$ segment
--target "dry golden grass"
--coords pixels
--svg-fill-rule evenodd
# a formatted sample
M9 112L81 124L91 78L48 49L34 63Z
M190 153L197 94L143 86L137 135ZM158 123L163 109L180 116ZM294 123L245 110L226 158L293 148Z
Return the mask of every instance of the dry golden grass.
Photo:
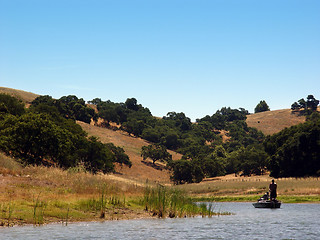
M28 200L33 196L41 193L45 199L67 198L77 196L87 197L92 195L96 195L100 193L102 187L105 186L110 194L122 194L131 195L140 194L143 188L138 184L134 182L128 183L130 182L120 181L106 175L93 175L89 173L81 172L73 172L64 170L57 168L50 168L37 166L33 167L32 166L22 169L19 174L13 175L0 176L0 192L9 194L2 194L0 197L0 201L8 200L8 197L12 197L16 199L23 199Z
M247 120L246 121L249 127L253 127L256 128L264 133L264 134L269 135L279 132L285 128L305 122L305 116L301 116L297 113L292 113L291 109L283 109L281 110L269 111L253 114L247 116Z
M218 196L222 197L229 196L254 196L261 195L267 191L272 178L267 175L246 177L235 176L233 174L225 176L214 178L209 181L205 181L197 184L192 184L177 186L190 194L197 197L209 197ZM320 178L308 177L310 178L287 178L275 179L278 186L278 193L279 197L284 196L317 196L320 200Z
M103 143L111 142L123 148L134 165L130 168L123 166L117 166L116 169L122 179L128 179L142 181L154 181L167 184L170 183L169 177L170 175L168 171L164 168L164 164L158 162L154 167L151 162L145 161L143 162L140 155L141 147L149 144L149 143L139 138L131 137L127 133L120 131L115 131L104 128L100 128L96 126L78 122L87 133L91 136L93 135L98 137ZM266 134L272 134L280 131L286 127L298 124L305 121L305 117L292 114L290 109L271 111L248 115L247 120L248 126L257 128ZM30 102L39 95L23 91L8 88L0 87L0 92L3 92L17 96L25 102ZM180 159L181 155L174 152L170 151L174 160Z
M5 171L0 171L0 226L25 223L39 224L43 223L64 221L89 221L94 220L143 218L150 217L150 213L143 211L142 207L139 202L143 197L147 183L141 181L130 179L123 175L114 174L108 175L101 174L93 175L82 171L78 168L67 170L51 167L31 166L23 168L12 159L1 155L0 164ZM210 179L201 183L173 186L192 196L198 198L204 197L216 201L218 197L225 201L241 200L252 201L267 191L271 178L267 176L239 177L232 175ZM289 178L285 179L277 179L279 199L294 202L320 201L320 178L308 178L302 179ZM104 215L101 219L100 203L102 198L106 204L103 210Z
M12 89L10 88L0 87L0 93L5 93L16 97L20 99L24 102L27 103L31 103L34 99L38 97L39 95L33 93L20 90Z
M290 109L283 109L281 110L270 111L253 114L247 116L247 123L249 127L254 127L260 130L265 134L269 135L280 131L286 127L289 127L301 123L305 121L305 117L297 114L292 114ZM35 98L39 96L39 95L33 93L20 90L12 89L10 88L0 87L0 93L6 93L15 96L19 98L26 103L32 102ZM90 105L92 108L96 109L94 106Z
M70 198L87 197L91 194L95 195L98 194L97 186L105 183L111 185L129 195L135 192L135 188L143 187L147 180L150 183L155 182L170 185L169 172L164 168L164 164L158 163L154 167L149 160L144 162L140 155L141 147L150 144L142 139L130 136L126 132L112 130L78 122L79 125L91 136L97 136L102 142L106 143L111 142L118 146L123 148L134 165L130 168L123 166L116 165L117 174L105 175L92 175L85 173L71 173L60 169L35 167L31 167L23 169L19 164L0 154L0 192L6 192L21 197L27 198L39 192L43 192L48 189L47 196L53 197L58 196L66 198ZM193 184L181 186L191 193L198 195L208 195L213 194L222 195L259 194L266 190L270 178L266 176L261 177L237 178L230 175L219 178L209 181L205 181L199 184ZM292 114L290 109L286 109L253 114L248 116L247 121L248 126L257 128L266 134L272 134L280 131L284 128L301 123L305 121L305 117ZM279 189L279 193L288 195L319 194L319 182L315 181L299 180L292 179L290 180L278 180ZM30 102L39 95L18 90L0 87L0 91L17 96L27 103ZM181 155L171 151L174 160L180 159ZM70 191L67 195L61 194L64 191Z
M6 155L1 152L0 153L0 174L3 175L15 175L20 173L23 168L19 163L15 161L11 158L6 156Z
M132 162L132 167L130 168L126 166L116 166L116 169L119 174L118 177L122 177L126 179L136 180L142 182L148 181L159 182L166 184L170 183L170 175L168 170L166 170L164 164L156 162L155 166L149 161L142 161L141 152L141 147L150 144L143 139L130 136L126 133L122 131L116 131L109 129L87 124L82 122L77 123L91 136L95 136L99 137L100 141L106 143L111 142L115 145L123 148L125 152L129 157ZM174 160L180 159L181 155L173 151L169 151L172 155Z
M0 225L11 225L25 223L39 224L43 223L65 221L84 221L114 219L130 219L140 217L149 217L149 213L143 211L142 207L136 204L137 200L142 198L144 191L144 186L135 182L120 181L108 175L101 174L93 175L89 173L82 172L68 171L57 168L51 168L36 166L31 166L22 169L17 172L12 170L9 175L0 174ZM102 197L104 202L103 213L103 217L101 217L102 208L100 206Z

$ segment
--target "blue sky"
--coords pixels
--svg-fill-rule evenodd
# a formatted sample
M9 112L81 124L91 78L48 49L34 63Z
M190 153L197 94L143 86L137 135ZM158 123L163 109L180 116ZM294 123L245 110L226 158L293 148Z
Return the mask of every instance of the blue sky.
M128 98L135 97L139 103L150 109L153 115L161 117L171 111L183 112L193 120L212 114L223 107L237 108L242 107L252 112L260 100L265 100L272 110L289 108L293 102L312 94L318 99L320 98L320 0L270 0L266 1L248 0L70 0L0 0L0 86L14 88L59 98L63 96L73 94L88 101L96 97L117 102L123 102Z

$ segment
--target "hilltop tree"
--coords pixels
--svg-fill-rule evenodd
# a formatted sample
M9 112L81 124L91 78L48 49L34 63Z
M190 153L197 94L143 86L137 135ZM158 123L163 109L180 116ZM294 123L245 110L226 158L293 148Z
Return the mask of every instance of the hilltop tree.
M57 100L54 99L50 96L46 95L44 96L40 96L35 99L32 103L32 107L44 106L44 105L57 108L60 114L66 118L75 120L79 120L88 123L90 123L92 118L96 122L97 120L97 116L93 108L87 107L84 100L81 97L80 99L73 95L65 96L64 96Z
M304 109L304 113L307 115L313 114L311 113L315 111L316 111L319 104L319 100L315 99L316 98L312 95L308 95L307 100L307 101L303 98L299 100L297 101L299 102L294 102L291 106L292 111L297 111L301 109Z
M35 107L39 105L44 104L50 106L54 106L56 102L57 101L50 96L48 95L43 95L38 97L32 101L32 106Z
M296 111L300 109L300 105L296 102L294 102L291 106L291 110L294 111Z
M182 131L186 131L191 129L191 125L192 125L190 118L186 117L184 113L183 112L179 113L173 112L169 112L166 117L163 117L163 119L167 121L172 123L171 125L178 128Z
M309 110L310 109L312 111L316 111L317 109L318 104L319 106L319 100L315 99L313 95L308 95L307 99L307 103L306 104Z
M270 109L268 105L265 101L266 100L261 100L263 101L259 101L261 102L255 107L254 112L257 113L266 111L270 111Z
M299 100L298 99L298 103L300 107L300 109L303 108L306 110L307 106L306 102L303 98Z
M134 98L128 98L125 103L126 107L131 110L138 111L139 109L139 105L137 104L137 100Z

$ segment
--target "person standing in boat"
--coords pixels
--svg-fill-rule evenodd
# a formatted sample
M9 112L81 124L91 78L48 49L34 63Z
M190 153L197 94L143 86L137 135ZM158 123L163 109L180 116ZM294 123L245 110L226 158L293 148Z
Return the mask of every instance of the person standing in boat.
M270 200L275 200L277 196L277 185L273 179L269 186L270 196Z

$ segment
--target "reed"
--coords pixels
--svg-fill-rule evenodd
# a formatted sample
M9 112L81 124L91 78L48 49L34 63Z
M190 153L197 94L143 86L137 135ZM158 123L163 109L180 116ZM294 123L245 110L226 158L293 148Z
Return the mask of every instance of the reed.
M33 215L34 225L40 225L44 224L44 212L46 208L47 204L45 201L42 201L38 198L40 198L40 192L36 199L33 200L34 204L33 211Z
M190 197L189 197L182 191L178 189L174 188L169 188L159 185L155 187L146 187L144 197L141 203L146 211L150 211L153 216L157 216L160 218L168 217L172 218L177 217L191 217L197 215L201 215L202 217L215 215L218 213L214 213L212 205L202 204L195 204Z
M11 220L14 208L14 205L11 201L7 204L2 204L0 205L1 219L3 219L4 220L0 221L0 226L11 226Z

